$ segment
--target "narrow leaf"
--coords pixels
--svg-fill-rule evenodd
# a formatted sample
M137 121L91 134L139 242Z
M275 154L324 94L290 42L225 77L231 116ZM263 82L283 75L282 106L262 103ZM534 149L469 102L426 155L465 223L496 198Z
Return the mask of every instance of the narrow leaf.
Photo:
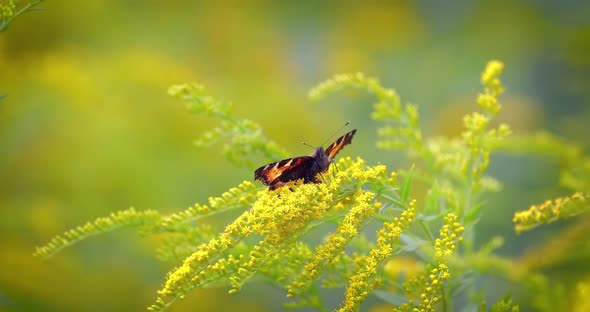
M434 215L438 212L440 211L439 206L439 201L440 195L438 183L435 179L431 189L429 190L425 208L424 213L426 215Z
M401 187L400 196L403 203L407 202L411 188L411 184L413 176L414 170L414 165L412 165L412 166L405 176Z
M480 217L480 211L483 205L480 201L479 203L475 204L471 209L466 212L464 220L465 224L465 226L473 225L477 223L479 221Z
M399 306L405 303L409 302L409 299L401 295L387 291L383 290L375 290L374 292L375 296L384 301L388 303L392 304L396 306Z

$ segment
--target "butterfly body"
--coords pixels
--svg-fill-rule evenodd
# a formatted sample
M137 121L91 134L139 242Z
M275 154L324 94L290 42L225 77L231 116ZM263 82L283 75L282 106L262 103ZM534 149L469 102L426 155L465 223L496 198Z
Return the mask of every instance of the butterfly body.
M258 180L269 187L270 191L284 185L288 182L302 179L304 183L319 183L321 180L318 175L328 170L329 167L337 153L346 145L351 143L352 138L356 132L356 129L347 133L339 138L327 148L319 147L310 155L290 158L268 164L259 168L255 172L255 180Z

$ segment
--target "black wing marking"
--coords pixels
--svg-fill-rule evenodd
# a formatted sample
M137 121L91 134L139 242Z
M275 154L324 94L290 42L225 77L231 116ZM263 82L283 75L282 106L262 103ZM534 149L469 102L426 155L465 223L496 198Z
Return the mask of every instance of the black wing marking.
M307 180L307 178L314 165L314 158L310 156L302 156L300 157L295 157L268 164L259 168L255 172L255 180L259 180L264 184L270 186L272 190L276 184L292 181L299 179L303 179Z
M325 152L328 157L332 160L333 160L338 152L346 145L350 144L357 130L355 129L340 137L334 142L329 146L327 147Z

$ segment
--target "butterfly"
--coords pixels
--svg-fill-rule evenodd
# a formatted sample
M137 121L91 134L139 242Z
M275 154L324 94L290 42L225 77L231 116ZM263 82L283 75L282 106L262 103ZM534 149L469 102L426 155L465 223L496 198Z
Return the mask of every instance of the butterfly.
M318 178L318 174L326 172L338 152L346 145L350 144L356 132L356 128L340 137L325 149L320 146L310 155L290 158L275 162L265 165L255 170L255 179L270 187L269 190L273 190L283 186L288 182L303 179L303 183L320 183L322 178Z

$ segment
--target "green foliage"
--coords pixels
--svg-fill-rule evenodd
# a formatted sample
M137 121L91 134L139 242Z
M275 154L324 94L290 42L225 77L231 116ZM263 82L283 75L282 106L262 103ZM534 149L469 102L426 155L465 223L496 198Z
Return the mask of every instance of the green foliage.
M256 123L250 120L244 119L239 120L232 116L231 103L214 99L213 97L206 95L204 87L196 84L184 84L173 86L169 88L168 93L185 101L187 110L194 113L202 113L210 117L216 118L220 120L220 125L212 130L205 133L194 143L201 148L205 148L215 143L225 139L230 142L224 144L223 151L227 159L233 163L240 166L254 167L257 163L274 160L274 159L287 157L287 153L276 144L265 137L260 126Z
M491 312L519 312L520 310L519 306L514 304L511 298L510 294L506 294L505 296L493 305L491 307L489 310ZM486 309L486 305L485 300L480 307L479 311L487 311Z
M374 110L372 114L374 120L386 122L395 123L395 127L388 123L379 130L381 140L376 143L380 148L389 149L407 149L420 155L423 153L422 135L419 126L418 110L416 106L410 104L402 106L399 96L395 90L383 88L376 78L367 77L361 73L354 74L343 74L334 76L333 78L322 83L310 91L309 98L314 101L320 100L332 93L348 88L358 89L376 96L378 100L374 105Z
M156 224L160 221L160 215L157 211L149 210L137 212L133 207L129 209L116 212L107 217L101 217L92 222L87 223L65 232L61 235L55 236L49 243L42 247L37 248L34 255L43 258L48 258L52 256L63 249L91 236L108 232L125 227L150 227Z
M517 147L526 152L556 143L554 139L527 147L510 141L510 128L504 123L494 127L492 121L502 109L498 99L503 90L499 77L503 69L502 62L490 61L481 76L483 89L476 101L480 111L464 116L462 134L457 138L423 137L417 105L402 103L395 90L384 88L377 79L360 74L342 74L322 83L310 92L310 98L317 100L340 90L351 88L370 93L377 98L371 117L381 125L377 146L386 150L403 150L416 164L406 171L395 172L382 165L368 166L362 158L341 157L330 169L320 184L301 184L300 180L272 192L247 180L218 197L210 198L208 205L196 204L184 211L166 216L150 211L126 210L69 231L37 249L36 255L46 257L89 236L125 226L135 227L143 234L163 237L157 252L159 258L179 264L167 276L150 311L162 311L197 288L225 286L231 294L238 292L250 282L260 280L283 288L289 300L285 306L292 308L310 307L319 310L358 311L362 303L372 294L392 305L395 311L454 311L456 297L470 298L470 305L483 311L487 309L475 281L477 277L491 275L505 280L518 290L524 289L526 294L515 300L508 295L498 300L488 311L519 311L518 301L542 311L562 310L569 307L553 298L560 286L553 286L542 272L538 272L529 264L499 256L494 252L504 241L498 237L476 250L474 242L478 223L486 194L501 189L500 182L486 174L494 150ZM206 95L202 86L185 84L171 87L169 93L187 102L187 109L220 120L220 125L197 140L197 145L204 146L226 139L224 154L235 165L254 166L258 157L273 161L286 155L280 148L265 137L257 123L233 117L230 104ZM561 208L548 221L579 215L588 208L587 194L577 193L567 199L552 201L548 206ZM338 307L329 307L322 299L322 289L335 288L341 290L344 298ZM228 211L237 211L240 215L223 228L208 222L211 217ZM589 176L574 175L570 169L564 184L574 188L585 188ZM588 159L571 147L566 154L572 168L578 168ZM526 218L515 218L518 227ZM376 229L376 235L370 235L368 228ZM325 237L320 241L314 239L319 233Z
M590 157L584 154L582 147L555 136L546 132L538 132L531 134L521 134L513 137L500 143L499 149L508 153L525 154L529 154L552 158L559 162L560 166L560 179L559 181L562 186L574 191L583 192L588 192L590 189Z
M33 11L40 10L40 8L35 7L39 4L45 0L34 0L30 1L22 6L18 5L20 1L16 0L8 0L0 2L0 32L5 31L14 20L17 17L25 13Z
M481 205L480 196L486 191L495 191L499 189L499 182L491 177L484 175L490 160L490 154L510 132L510 128L502 123L496 128L490 128L490 122L501 108L497 99L503 90L498 78L503 68L503 63L491 61L482 75L484 92L479 94L477 103L483 109L482 113L477 112L465 116L463 121L465 129L461 138L423 138L419 125L418 111L417 106L410 104L402 105L396 90L383 88L376 79L359 74L338 75L312 90L309 96L313 99L320 99L331 93L346 88L354 88L366 91L377 96L372 118L384 124L378 131L381 139L377 146L386 149L400 149L417 161L423 162L424 168L419 170L419 175L425 177L424 181L431 190L435 191L438 198L430 197L431 202L439 202L441 206L434 210L434 215L425 217L433 217L437 214L448 209L457 212L467 228L465 246L470 249L472 245L472 227L477 221L477 211Z

